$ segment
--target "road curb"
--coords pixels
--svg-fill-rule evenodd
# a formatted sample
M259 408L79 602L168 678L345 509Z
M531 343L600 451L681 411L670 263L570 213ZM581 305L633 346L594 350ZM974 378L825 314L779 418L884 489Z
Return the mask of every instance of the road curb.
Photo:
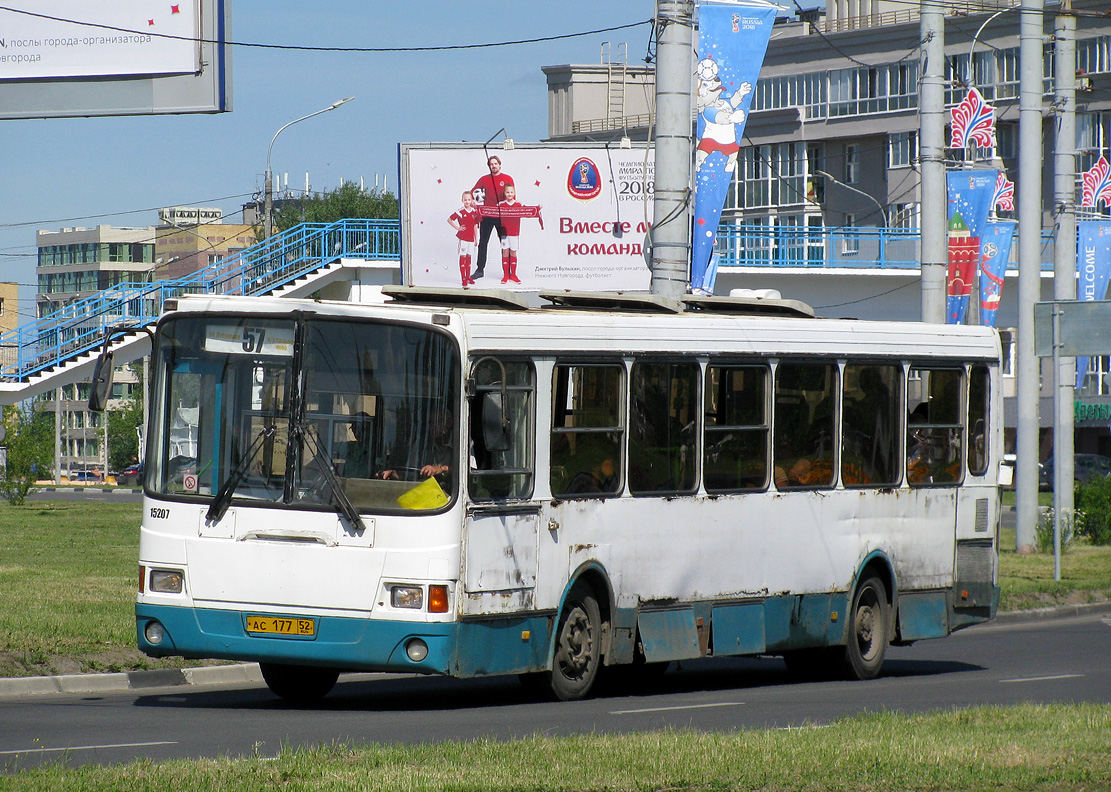
M200 687L222 684L237 684L261 683L263 679L258 663L238 663L226 665L99 674L80 674L11 678L0 678L0 698L48 694L85 694L181 686ZM993 623L1000 624L1035 623L1042 621L1100 614L1111 614L1111 601L999 613Z
M59 675L15 678L0 678L0 698L47 694L83 694L181 686L194 686L198 687L218 684L255 683L262 682L262 675L257 663L176 669L164 669L120 673Z

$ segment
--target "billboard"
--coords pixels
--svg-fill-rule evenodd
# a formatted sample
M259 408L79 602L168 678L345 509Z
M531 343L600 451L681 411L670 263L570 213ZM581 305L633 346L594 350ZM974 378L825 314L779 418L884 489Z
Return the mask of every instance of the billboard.
M623 149L613 144L516 144L512 149L478 144L429 144L402 144L400 148L400 181L403 283L417 286L495 288L526 292L560 289L604 291L649 291L651 278L644 250L650 224L654 186L654 151L650 148Z
M185 74L199 71L198 10L192 0L154 4L132 0L99 0L96 4L83 0L9 0L9 5L0 12L0 80L170 74Z
M230 112L231 106L230 0L167 0L163 3L133 0L9 0L0 9L0 119Z

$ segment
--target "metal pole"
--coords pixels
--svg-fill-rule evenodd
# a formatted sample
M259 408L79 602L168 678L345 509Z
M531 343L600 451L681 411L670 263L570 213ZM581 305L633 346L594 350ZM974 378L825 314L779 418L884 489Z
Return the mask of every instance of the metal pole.
M1060 580L1060 549L1062 512L1061 511L1061 494L1067 484L1071 493L1071 470L1069 477L1065 478L1061 456L1056 456L1059 445L1058 432L1060 427L1055 420L1055 431L1054 442L1055 452L1054 475L1054 507L1053 530L1054 560L1054 580ZM1059 375L1062 369L1061 340L1060 329L1062 306L1054 303L1052 316L1053 360L1054 371ZM1059 386L1055 393L1055 405L1057 409L1057 418L1060 418L1060 408L1061 394Z
M944 137L945 116L944 109L945 56L943 6L935 0L922 0L920 14L920 33L924 43L920 73L920 110L921 226L921 319L926 322L945 323L945 284L947 267L946 223L945 210L947 203L945 182Z
M59 386L55 391L55 442L54 446L55 468L55 474L56 484L61 484L61 462L62 458L61 447L61 424L62 408L61 401L62 391Z
M1015 490L1016 494L1016 546L1019 553L1030 553L1034 550L1035 530L1038 519L1039 405L1040 388L1039 363L1034 347L1034 305L1040 294L1041 175L1042 161L1042 103L1043 79L1042 46L1044 0L1022 0L1020 11L1019 160L1018 198L1019 270L1017 351L1017 413Z
M686 0L658 0L656 22L659 35L657 47L656 80L655 188L653 204L653 226L651 230L651 293L676 298L686 293L691 249L690 218L692 155L691 89L693 77L693 3Z
M1076 18L1072 13L1071 0L1062 0L1054 25L1054 74L1056 119L1054 149L1054 206L1055 216L1054 300L1074 300L1076 296L1076 239L1075 174ZM1075 528L1074 477L1074 414L1076 365L1075 358L1058 356L1055 360L1054 483L1055 541L1055 579L1060 580L1060 538L1061 520L1066 517Z

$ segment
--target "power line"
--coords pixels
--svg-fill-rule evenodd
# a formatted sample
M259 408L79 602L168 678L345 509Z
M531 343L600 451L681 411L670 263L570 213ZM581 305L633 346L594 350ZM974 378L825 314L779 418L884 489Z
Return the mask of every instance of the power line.
M412 47L333 47L298 45L266 44L253 42L221 41L195 37L157 33L149 31L128 29L109 25L60 17L0 5L0 10L46 20L122 33L195 43L216 44L249 48L319 52L374 53L431 52L490 48L548 42L631 29L642 25L653 24L654 20L644 20L628 24L572 33L526 39L470 44Z
M160 206L150 207L140 209L53 219L27 221L12 223L0 224L0 229L25 227L39 225L51 225L59 223L72 222L99 218L116 217L153 211L165 208L165 204ZM195 206L254 196L254 192L250 192L192 202L174 204L180 206Z

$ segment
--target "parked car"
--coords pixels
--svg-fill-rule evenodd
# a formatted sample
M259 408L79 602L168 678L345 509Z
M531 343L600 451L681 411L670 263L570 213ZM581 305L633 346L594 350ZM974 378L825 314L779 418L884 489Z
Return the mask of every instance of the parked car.
M1074 459L1074 485L1085 483L1095 478L1111 475L1111 457L1092 454L1075 454ZM1052 491L1054 480L1054 471L1053 458L1049 458L1042 466L1039 477L1039 490Z
M139 486L143 484L144 468L144 463L140 461L125 468L117 477L117 482L125 486Z

